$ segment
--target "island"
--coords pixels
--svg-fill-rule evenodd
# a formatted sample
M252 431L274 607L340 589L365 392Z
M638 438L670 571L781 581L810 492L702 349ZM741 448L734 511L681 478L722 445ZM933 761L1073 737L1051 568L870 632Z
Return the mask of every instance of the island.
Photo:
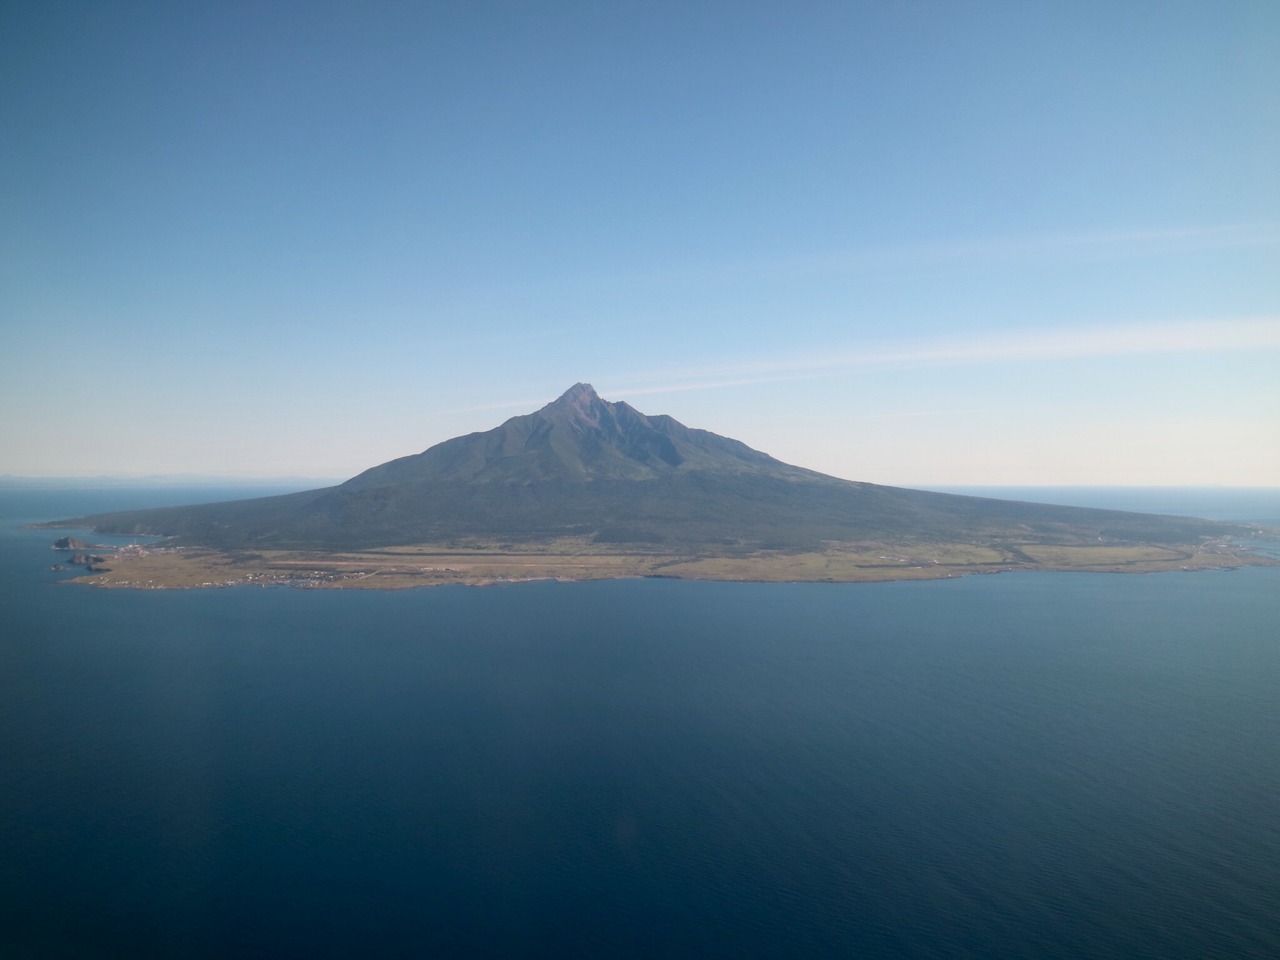
M540 410L372 468L335 487L249 500L111 513L52 521L42 526L86 528L100 534L163 538L121 546L72 582L133 589L194 588L249 584L388 589L453 583L484 584L542 579L653 577L734 581L849 582L939 578L1017 570L1136 572L1222 568L1275 562L1239 546L1253 529L1206 520L951 495L844 480L781 462L736 440L687 426L666 415L647 416L624 402L603 401L589 384L579 383Z

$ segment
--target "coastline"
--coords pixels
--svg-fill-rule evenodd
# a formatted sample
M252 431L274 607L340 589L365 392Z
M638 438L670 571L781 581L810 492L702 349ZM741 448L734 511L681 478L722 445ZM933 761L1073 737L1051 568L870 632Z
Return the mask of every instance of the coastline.
M949 579L962 576L1020 571L1148 573L1280 565L1280 559L1259 555L1226 538L1199 545L1163 545L1089 546L1025 543L999 545L892 543L827 544L820 552L760 551L730 555L622 551L575 539L517 547L509 544L425 544L368 551L295 551L227 552L198 547L161 544L93 545L100 564L62 582L104 589L212 589L236 586L283 586L308 589L408 589L452 584L478 586L546 580L579 581L649 577L730 582L819 582L846 583Z

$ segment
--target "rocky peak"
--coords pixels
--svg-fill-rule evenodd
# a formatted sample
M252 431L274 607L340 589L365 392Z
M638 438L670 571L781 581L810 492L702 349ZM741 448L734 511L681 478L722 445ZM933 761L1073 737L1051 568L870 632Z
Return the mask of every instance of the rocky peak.
M579 381L563 393L553 404L588 402L592 400L598 401L601 399L591 384Z
M603 419L611 419L611 409L614 405L602 400L590 384L579 382L572 387L545 408L545 412L553 412L562 416L566 416L571 423L594 428L600 428Z
M589 383L578 382L567 390L547 407L551 408L577 410L584 410L604 402Z

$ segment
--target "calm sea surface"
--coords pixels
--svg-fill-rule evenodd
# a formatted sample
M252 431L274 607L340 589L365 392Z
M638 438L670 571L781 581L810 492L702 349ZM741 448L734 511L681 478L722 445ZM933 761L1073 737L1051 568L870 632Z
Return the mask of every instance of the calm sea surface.
M1280 957L1280 568L1165 575L1018 574L878 585L764 585L637 581L374 592L247 588L184 592L99 591L58 584L49 531L20 530L18 523L100 509L204 498L205 491L2 491L0 508L0 957L1001 957Z

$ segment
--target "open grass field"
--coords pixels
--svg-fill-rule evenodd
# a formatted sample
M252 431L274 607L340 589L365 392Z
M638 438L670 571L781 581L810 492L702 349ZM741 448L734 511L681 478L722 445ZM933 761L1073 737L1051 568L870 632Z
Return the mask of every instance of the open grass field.
M829 543L816 552L762 551L727 555L670 553L597 543L584 538L566 538L540 543L453 542L345 552L293 551L227 552L181 547L129 547L106 559L105 568L70 581L108 588L175 589L257 584L325 588L395 589L446 584L483 584L541 579L587 580L632 577L662 577L705 580L779 582L862 582L940 578L1015 570L1146 572L1234 567L1268 562L1221 541L1199 546L1138 545L1125 546L1010 543L991 545L956 543Z

